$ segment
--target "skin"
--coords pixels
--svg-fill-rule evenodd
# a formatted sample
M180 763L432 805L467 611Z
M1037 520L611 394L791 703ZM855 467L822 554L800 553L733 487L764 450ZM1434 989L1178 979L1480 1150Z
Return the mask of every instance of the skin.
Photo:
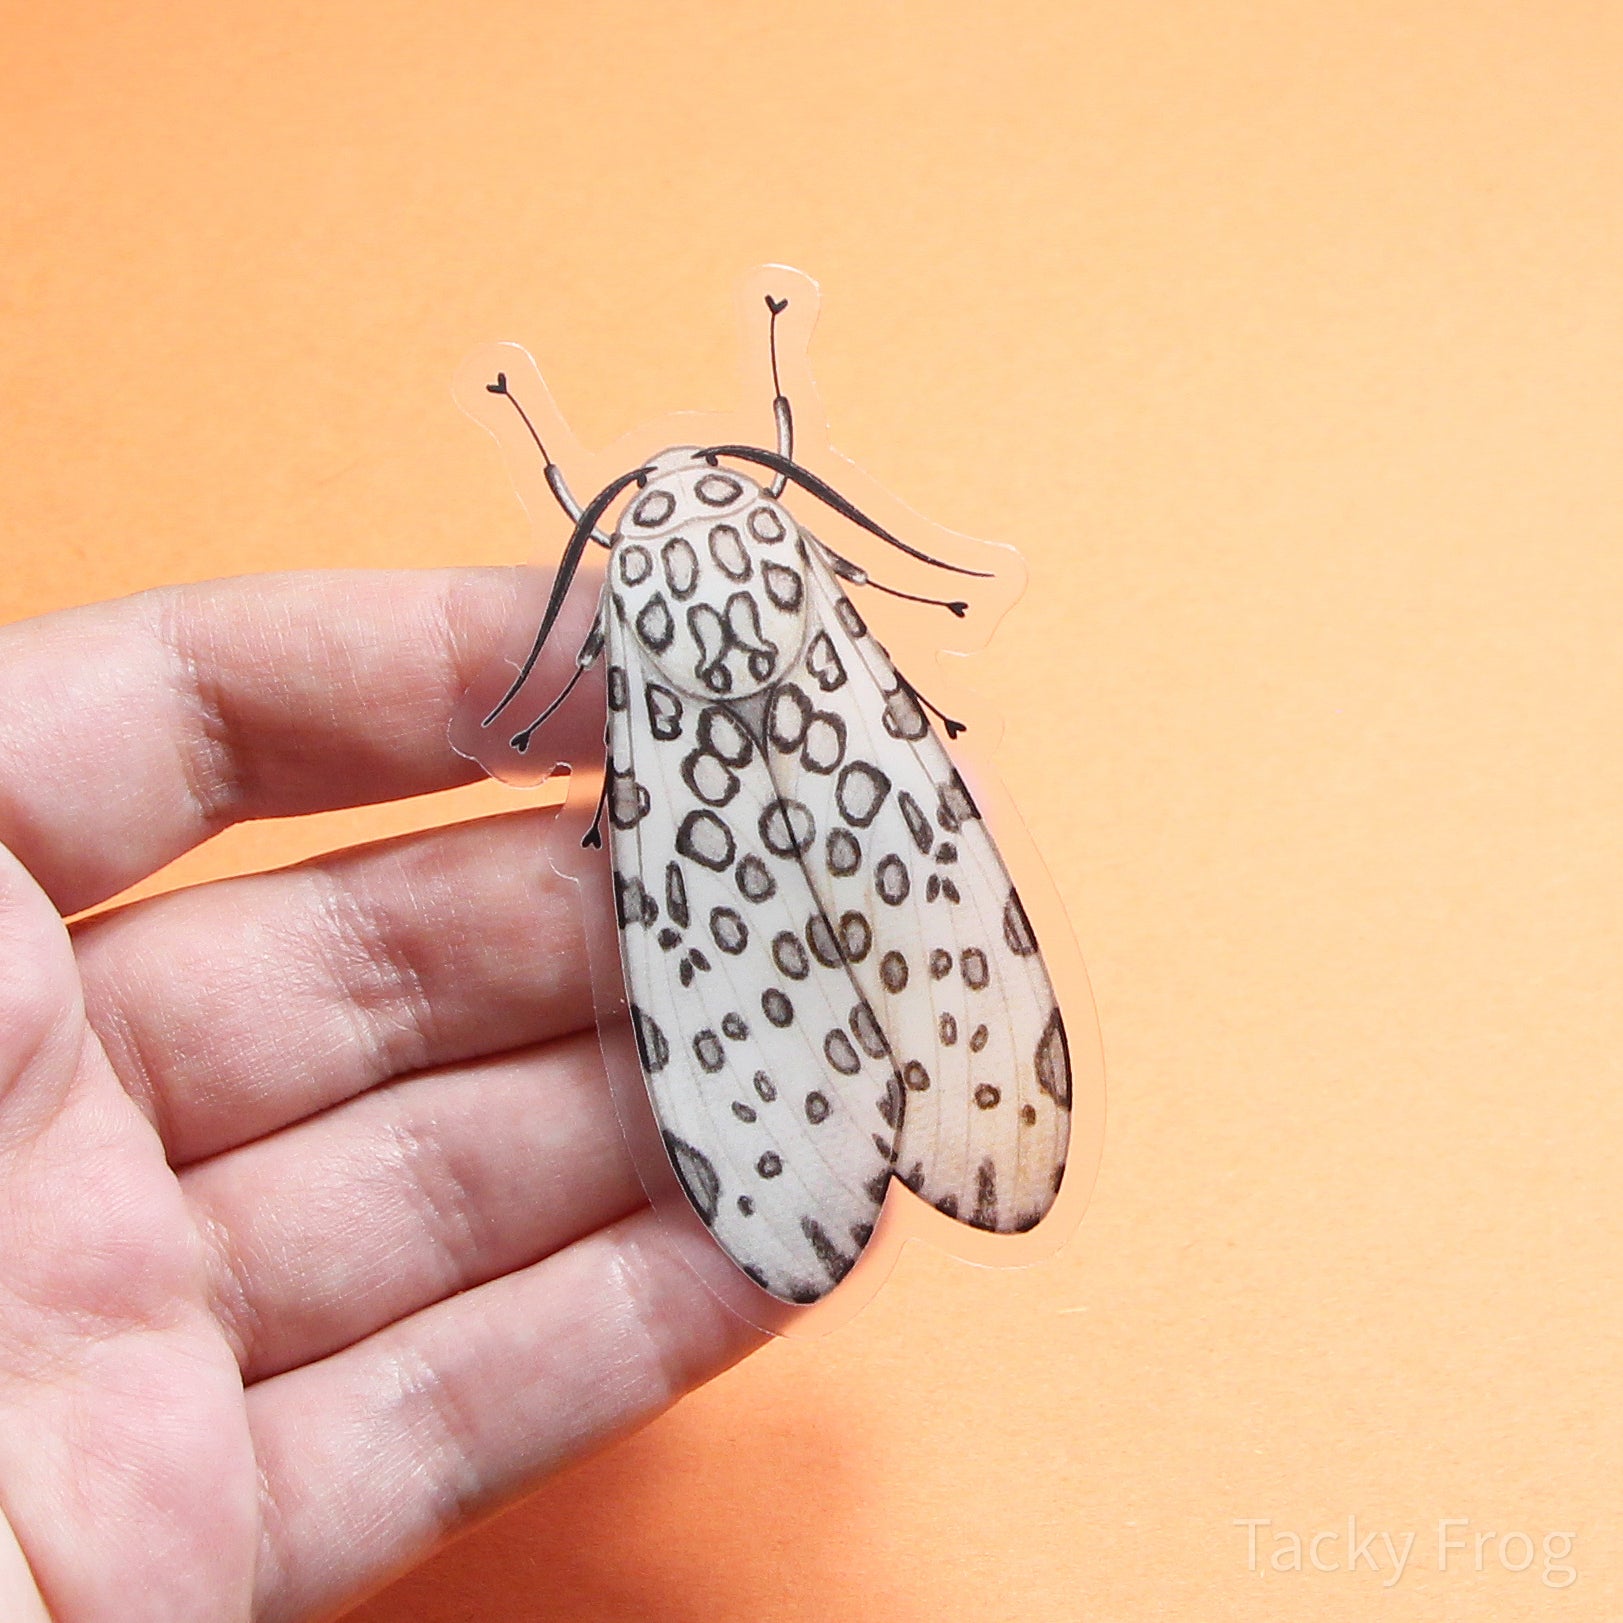
M508 571L268 576L151 593L0 629L0 1616L58 1623L284 1623L329 1615L570 1459L643 1423L763 1339L704 1290L648 1207L618 1132L597 1046L577 910L547 859L552 813L523 812L341 852L298 867L194 887L69 923L233 822L420 795L477 775L445 742L446 720L515 610L517 583ZM537 677L537 693L567 676L569 649ZM600 720L586 715L578 747L599 748Z

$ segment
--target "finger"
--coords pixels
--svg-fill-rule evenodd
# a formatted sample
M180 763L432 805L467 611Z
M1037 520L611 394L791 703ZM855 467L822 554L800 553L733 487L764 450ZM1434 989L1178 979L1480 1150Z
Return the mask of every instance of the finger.
M126 887L232 822L382 801L450 787L480 774L447 743L447 723L457 703L495 649L533 578L516 570L321 572L247 578L166 589L0 629L0 835L65 913L85 909ZM601 725L587 701L572 710L559 739L567 758L592 749ZM553 638L535 683L561 686L576 650Z
M0 1155L38 1132L60 1110L62 1089L74 1075L82 1037L79 1002L71 944L59 916L19 862L0 845Z
M223 1484L249 1484L253 1463L243 1419L240 1376L197 1294L200 1254L180 1193L167 1176L159 1147L84 1028L70 940L57 911L11 854L0 847L0 1477L5 1514L56 1617L193 1617L200 1593L241 1597L251 1579L253 1560L240 1558L254 1526L254 1495ZM168 1517L160 1572L140 1531L151 1526L155 1504ZM154 1572L137 1604L122 1607L132 1569Z
M568 1460L641 1424L760 1344L764 1334L728 1312L679 1258L677 1241L646 1208L536 1265L436 1305L329 1359L262 1383L248 1392L249 1414L264 1486L267 1525L255 1614L264 1623L286 1623L352 1598ZM729 1267L713 1246L691 1257L707 1270Z
M75 931L88 1016L120 1074L157 1127L172 1164L181 1166L268 1133L397 1075L537 1043L592 1024L591 990L577 892L551 865L559 822L553 809L538 809L466 823L346 851L289 869L235 878L161 896L87 921Z
M209 1244L211 1301L249 1383L325 1356L433 1302L536 1261L638 1208L645 1198L620 1133L595 1033L586 1032L526 1053L415 1077L378 1089L308 1122L200 1164L184 1175L183 1188Z

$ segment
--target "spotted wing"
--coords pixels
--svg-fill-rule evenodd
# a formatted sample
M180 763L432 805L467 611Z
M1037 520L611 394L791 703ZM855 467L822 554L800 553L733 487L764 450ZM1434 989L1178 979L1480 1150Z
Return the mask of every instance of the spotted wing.
M860 998L848 1027L869 1052L884 1052L903 1082L904 1118L897 1147L896 1176L947 1214L980 1228L1005 1232L1033 1227L1053 1202L1065 1164L1072 1080L1063 1021L1029 920L979 810L917 699L841 589L816 541L803 535L811 611L807 645L797 672L775 690L766 722L767 752L776 789L818 832L804 863L830 945L842 957Z
M643 1069L667 1151L691 1200L727 1254L758 1284L785 1301L815 1301L843 1277L870 1236L893 1166L903 1095L888 1057L857 1029L852 981L838 955L818 957L809 946L823 917L797 852L809 833L783 810L760 741L766 698L727 704L696 699L662 684L610 593L606 600L611 774L608 807L622 956Z

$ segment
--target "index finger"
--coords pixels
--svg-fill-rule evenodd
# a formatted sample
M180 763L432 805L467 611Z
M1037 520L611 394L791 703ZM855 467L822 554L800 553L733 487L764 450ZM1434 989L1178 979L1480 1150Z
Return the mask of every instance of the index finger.
M367 804L444 789L479 777L480 769L449 748L446 726L453 708L494 651L521 598L520 570L461 569L432 571L326 571L232 579L155 591L0 628L0 837L64 912L80 911L120 891L235 821ZM537 674L537 690L571 670L573 651L556 638ZM599 725L583 705L560 741L587 749Z

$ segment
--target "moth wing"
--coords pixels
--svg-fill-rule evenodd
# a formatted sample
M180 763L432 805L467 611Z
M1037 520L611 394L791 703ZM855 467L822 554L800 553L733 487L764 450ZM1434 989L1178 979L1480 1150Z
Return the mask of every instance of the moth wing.
M784 798L807 808L819 841L805 859L808 879L868 1009L865 1049L884 1053L905 1086L895 1175L942 1211L983 1230L1030 1229L1052 1205L1063 1173L1069 1136L1071 1073L1063 1021L1034 933L985 822L919 702L842 590L814 537L802 535L811 628L799 669L775 690L766 728L772 776Z
M891 1063L866 1053L848 1036L855 997L844 964L820 962L808 945L808 926L822 915L793 846L794 829L777 817L778 792L741 709L675 692L649 664L611 593L606 604L609 704L609 820L622 959L644 1073L667 1151L691 1201L731 1259L761 1287L785 1301L814 1302L843 1277L869 1238L889 1181L903 1105Z

